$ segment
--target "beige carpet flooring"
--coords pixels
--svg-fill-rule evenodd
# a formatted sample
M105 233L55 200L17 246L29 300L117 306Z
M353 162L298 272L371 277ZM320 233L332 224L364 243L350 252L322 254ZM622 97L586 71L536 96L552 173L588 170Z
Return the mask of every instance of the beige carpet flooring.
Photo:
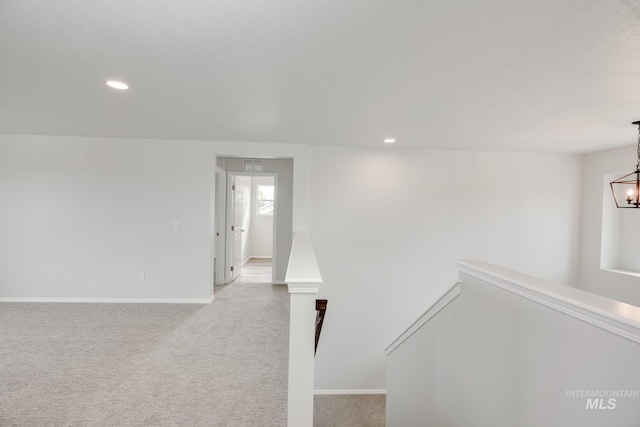
M150 304L4 303L0 303L0 426L286 426L288 331L288 294L285 286L242 282L242 276L235 283L215 288L215 301L208 305Z
M385 427L385 415L386 395L318 395L314 396L314 427Z

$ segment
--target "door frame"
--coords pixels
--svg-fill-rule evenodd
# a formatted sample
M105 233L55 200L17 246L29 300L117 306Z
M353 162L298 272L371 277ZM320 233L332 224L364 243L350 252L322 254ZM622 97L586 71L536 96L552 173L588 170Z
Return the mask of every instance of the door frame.
M232 258L233 244L233 236L230 230L233 214L233 195L230 189L230 184L235 176L247 176L251 177L258 176L268 176L274 178L274 213L272 219L273 224L272 241L272 283L275 283L275 279L276 269L275 269L277 253L276 249L277 235L278 196L277 192L278 184L278 173L272 172L256 172L234 171L226 171L226 193L225 202L226 206L225 211L225 231L226 237L224 240L225 244L224 251L225 255L224 268L225 283L230 283ZM254 208L253 203L254 194L252 190L251 199L252 210Z

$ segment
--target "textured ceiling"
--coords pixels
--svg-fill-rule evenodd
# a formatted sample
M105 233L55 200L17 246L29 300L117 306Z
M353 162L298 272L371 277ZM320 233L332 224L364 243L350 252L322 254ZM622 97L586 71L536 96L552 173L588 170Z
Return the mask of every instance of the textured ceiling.
M300 143L330 145L381 146L383 137L397 137L397 147L583 152L636 143L636 131L629 122L640 119L640 3L636 0L418 0L215 0L123 0L101 1L71 0L1 0L0 9L0 133L68 135ZM122 79L131 85L128 92L118 92L105 86L106 79Z

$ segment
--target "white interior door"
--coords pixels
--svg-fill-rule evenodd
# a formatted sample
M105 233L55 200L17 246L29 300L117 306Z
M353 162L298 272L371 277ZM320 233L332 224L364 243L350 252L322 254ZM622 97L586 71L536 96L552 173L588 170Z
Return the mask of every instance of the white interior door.
M231 281L235 280L240 273L242 264L243 242L243 235L244 231L243 226L243 185L237 182L237 178L235 175L232 181L231 190L233 203L232 204L232 210L231 233L233 237L232 259L231 268Z
M215 202L215 220L214 224L215 232L214 244L215 251L214 284L222 284L226 283L225 271L226 259L226 231L225 220L227 213L227 197L226 193L227 185L226 172L220 168L216 168L216 172L215 177L216 181L215 186L216 191Z

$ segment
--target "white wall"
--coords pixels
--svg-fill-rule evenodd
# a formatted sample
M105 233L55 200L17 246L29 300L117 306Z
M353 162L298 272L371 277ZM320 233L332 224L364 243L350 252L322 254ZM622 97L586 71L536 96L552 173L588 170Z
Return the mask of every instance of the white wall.
M215 156L286 157L296 160L283 173L288 180L289 237L293 226L304 228L306 221L306 147L289 144L271 144L64 137L0 135L0 298L84 298L206 300L212 296L213 270L213 212L212 199ZM284 237L281 241L285 269L291 242ZM138 272L146 272L146 282L138 282ZM180 221L180 230L173 230L174 220ZM286 237L287 229L282 225L282 232Z
M460 258L476 258L561 283L575 284L577 274L581 157L577 155L426 151L390 149L378 150L312 147L309 156L309 228L324 281L318 298L328 298L328 308L316 361L316 389L383 389L385 385L385 365L384 348L458 279L453 260Z
M118 140L60 139L53 142L46 138L3 139L0 160L0 297L114 298L207 298L212 295L208 263L210 244L210 191L213 167L211 158L200 158L187 150L177 150L164 143L126 143ZM146 282L138 282L138 272L146 273ZM174 221L179 221L179 230L173 230Z
M251 226L252 224L250 239L250 257L268 258L272 257L273 251L273 216L257 215L257 207L258 185L274 185L274 178L267 176L252 176L252 193Z
M601 250L603 231L603 211L608 215L624 214L621 220L622 227L625 232L633 232L640 222L640 210L627 209L622 212L616 212L614 202L604 178L607 174L630 172L634 169L637 157L636 146L627 146L622 148L587 154L584 159L582 219L581 231L579 283L581 289L617 300L640 306L640 277L631 276L601 269ZM617 255L621 241L609 241L611 247L608 250L609 255L620 259L627 265L632 263ZM640 253L632 241L622 239L633 244L626 249L635 250L635 259ZM614 234L619 225L615 225L609 232ZM631 227L630 221L636 222L635 227ZM637 234L635 234L635 242L637 245Z
M455 426L530 427L551 426L636 427L640 418L638 397L606 396L602 406L615 405L612 409L586 409L588 400L585 396L566 394L576 390L612 392L620 390L638 392L640 373L637 364L640 357L640 343L589 323L466 274L461 274L462 285L460 295L389 355L388 370L387 427ZM591 319L595 324L619 326L602 320L615 319L626 326L618 329L637 338L639 314L633 307L621 307L588 294L581 298L580 291L556 293L551 285L537 288L537 282L497 270L500 284L509 283L509 277L528 285L526 289L540 289L543 295L558 295L559 299L545 298L541 300L588 319L590 312L583 307L595 307ZM564 302L577 301L573 306ZM611 317L605 317L601 313L610 313Z
M638 247L638 236L640 236L640 211L633 209L616 209L620 217L618 232L618 241L619 247L618 251L619 267L620 269L640 274L640 247ZM640 279L638 279L636 288L640 287ZM636 305L640 305L639 299ZM608 199L602 199L606 202Z
M291 144L204 142L0 135L0 297L119 298L207 298L211 295L213 247L211 198L215 156L259 158L287 157L294 160L265 160L265 172L278 172L278 203L291 217L278 216L278 270L284 279L293 229L309 227L324 281L319 297L330 299L317 359L317 389L380 389L385 387L384 348L456 279L454 258L479 258L558 282L576 283L580 197L579 184L580 156L309 147ZM146 271L147 283L138 283L136 273ZM173 220L180 220L181 230L172 230Z

